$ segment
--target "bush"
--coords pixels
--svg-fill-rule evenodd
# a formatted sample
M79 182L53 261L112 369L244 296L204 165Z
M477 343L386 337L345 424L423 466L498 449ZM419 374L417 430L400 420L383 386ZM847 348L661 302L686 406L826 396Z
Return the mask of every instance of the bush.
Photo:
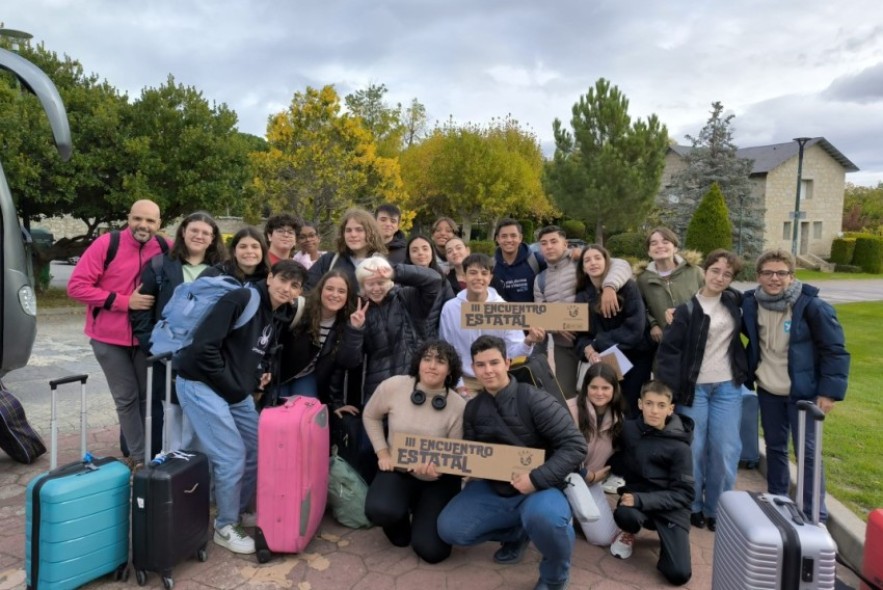
M861 273L863 269L859 266L848 264L835 264L835 272L852 273Z
M488 240L471 240L468 245L472 253L482 253L493 257L495 252L496 246L495 242Z
M717 183L713 183L709 191L704 197L695 211L686 231L685 248L696 250L705 255L719 248L732 250L732 235L733 231L724 197Z
M864 272L878 274L883 272L883 238L871 237L862 237L856 239L854 255L852 260L853 264L862 268Z
M837 238L832 241L830 260L831 262L837 265L850 265L853 259L855 248L856 240L849 238Z
M586 239L586 227L584 223L578 220L569 219L561 222L560 226L564 231L567 238L574 239Z
M626 233L617 234L607 239L605 246L612 256L618 257L635 258L639 260L644 260L647 256L647 252L645 244L646 239L643 234L635 232L624 232Z
M523 233L523 240L526 244L535 241L535 235L536 225L534 220L530 219L520 219L518 220L522 227Z

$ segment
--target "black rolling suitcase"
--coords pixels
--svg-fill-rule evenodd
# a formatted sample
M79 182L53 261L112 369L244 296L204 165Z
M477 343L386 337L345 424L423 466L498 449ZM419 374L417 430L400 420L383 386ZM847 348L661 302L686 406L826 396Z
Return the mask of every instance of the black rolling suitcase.
M151 408L154 361L163 360L166 366L166 406L170 405L171 379L171 354L148 358L145 446L145 468L136 471L133 480L132 515L132 560L138 584L145 585L148 572L157 572L162 576L164 587L169 590L173 587L172 568L188 557L196 556L201 562L207 559L206 547L209 529L210 476L207 456L201 453L168 448L168 421L164 421L163 452L154 459L150 458L152 417Z
M712 579L712 590L834 590L836 581L836 544L826 529L819 525L821 474L821 424L825 416L811 401L798 401L799 418L797 503L786 496L731 490L720 497L718 521L714 545ZM807 420L812 420L815 427L815 445L813 493L813 519L806 518L803 513L803 487L805 483L805 434Z

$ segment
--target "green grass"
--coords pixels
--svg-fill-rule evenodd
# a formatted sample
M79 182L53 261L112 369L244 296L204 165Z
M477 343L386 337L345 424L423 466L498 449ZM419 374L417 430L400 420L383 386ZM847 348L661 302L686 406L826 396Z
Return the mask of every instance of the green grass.
M883 279L883 274L857 273L836 272L828 273L814 270L802 269L798 269L795 274L796 278L804 282L812 283L821 281L844 280Z
M68 297L65 289L56 287L52 287L44 291L37 293L38 315L40 309L45 309L71 307L81 306L82 304Z
M824 426L824 452L826 464L827 490L863 519L867 520L868 512L883 505L883 397L880 390L883 379L883 356L879 326L883 325L883 302L839 304L836 311L845 331L847 349L851 355L849 383L846 398L829 414Z

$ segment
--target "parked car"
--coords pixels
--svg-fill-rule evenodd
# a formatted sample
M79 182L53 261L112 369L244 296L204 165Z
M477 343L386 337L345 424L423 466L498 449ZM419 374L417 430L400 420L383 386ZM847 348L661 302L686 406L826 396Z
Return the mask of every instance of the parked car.
M48 250L54 243L54 235L46 229L38 227L32 227L30 231L33 247L38 250Z

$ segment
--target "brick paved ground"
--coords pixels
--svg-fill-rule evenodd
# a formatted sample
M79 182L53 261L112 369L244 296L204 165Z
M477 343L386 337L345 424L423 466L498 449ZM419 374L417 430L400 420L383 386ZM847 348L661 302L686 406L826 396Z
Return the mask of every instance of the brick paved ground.
M539 553L531 546L521 564L507 567L496 564L490 559L498 545L491 543L472 548L456 548L450 559L436 566L420 562L411 550L390 546L379 528L356 531L342 527L326 516L318 535L303 554L282 556L260 566L252 556L237 556L210 543L208 562L187 561L175 568L175 589L257 589L290 588L296 590L459 590L531 589L536 582ZM658 544L654 533L645 531L638 537L633 558L624 561L613 558L605 548L592 547L579 537L574 553L570 587L574 589L611 590L669 588L655 570ZM0 459L0 529L3 533L0 543L0 590L24 588L24 489L30 478L48 467L48 457L43 457L33 466L18 465L3 455ZM711 569L713 534L705 530L693 529L691 533L694 579L685 587L693 590L706 590L711 587ZM89 446L99 454L103 451L113 455L117 440L117 429L105 428L90 431ZM78 455L79 438L74 435L62 436L60 462L71 461ZM761 489L763 482L757 471L739 471L739 488ZM127 583L116 583L104 578L86 588L122 588L135 586L133 574ZM155 574L150 574L147 587L162 588L161 582Z

